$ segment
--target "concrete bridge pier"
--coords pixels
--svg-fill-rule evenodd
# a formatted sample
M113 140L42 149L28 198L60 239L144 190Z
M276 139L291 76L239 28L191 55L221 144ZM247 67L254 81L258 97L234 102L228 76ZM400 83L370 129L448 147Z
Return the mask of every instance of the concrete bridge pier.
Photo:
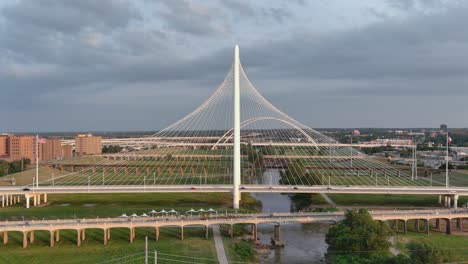
M6 231L2 232L4 233L3 236L3 244L7 244L8 242L8 232Z
M446 219L446 234L451 234L451 221L450 219Z
M54 237L54 231L52 230L50 230L50 247L54 247L55 238Z
M234 235L233 232L233 226L231 223L229 226L228 232L231 239L232 239Z
M30 244L33 244L35 240L35 238L34 231L30 231Z
M440 231L440 219L437 218L436 221L435 229L438 231Z
M258 239L258 235L257 224L252 224L251 227L251 233L254 241L256 241Z
M23 232L23 248L27 248L28 242L28 235L27 237L28 232Z
M103 244L106 245L107 245L108 239L108 229L103 229Z
M180 233L180 240L184 240L184 228L185 227L181 226Z
M209 237L209 227L207 224L205 227L205 239L208 239Z
M406 234L407 234L407 229L408 231L407 224L407 220L402 220L403 224L403 233Z
M425 224L425 230L427 235L429 235L430 231L430 223L429 219L426 219Z
M274 235L271 239L272 245L278 247L283 247L284 245L280 239L280 224L275 224L274 229Z
M79 229L75 230L77 231L77 246L80 247L81 243L81 230Z
M2 195L1 197L2 203L2 207L5 207L5 195Z
M130 243L134 243L133 242L135 236L134 235L135 229L133 227L129 228L130 230L130 236L129 234L130 240L129 238Z
M156 226L155 229L155 240L158 241L159 241L159 239L160 231L158 226Z
M439 195L438 198L438 204L441 205L442 203L442 195Z
M415 224L414 228L415 232L419 232L420 230L420 223L419 219L416 219L414 223Z
M458 229L463 230L462 222L462 218L457 218L456 221L456 225Z
M84 241L86 237L86 229L82 229L81 232L82 232L81 237L82 241Z
M447 208L451 208L451 196L447 196Z
M107 239L110 240L111 238L111 230L109 227L107 230Z
M453 207L456 211L457 210L458 204L458 200L459 196L457 195L453 195Z
M55 241L58 242L60 241L60 230L56 230L55 233Z

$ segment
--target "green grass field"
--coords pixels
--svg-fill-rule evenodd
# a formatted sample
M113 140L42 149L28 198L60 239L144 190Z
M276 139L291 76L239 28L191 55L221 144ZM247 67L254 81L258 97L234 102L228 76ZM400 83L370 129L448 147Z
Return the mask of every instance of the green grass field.
M432 206L440 206L438 203L438 196L434 195L398 195L376 194L378 195L370 194L329 194L328 196L338 205L362 205L389 206L415 207ZM468 202L468 197L460 197L459 201L459 205L463 204Z
M418 233L414 233L410 232L408 235L404 235L398 236L397 245L397 249L401 251L404 254L409 254L406 245L411 241L428 244L434 247L443 252L444 256L444 263L461 263L460 261L468 261L468 236L463 236L447 235L433 232L429 235Z

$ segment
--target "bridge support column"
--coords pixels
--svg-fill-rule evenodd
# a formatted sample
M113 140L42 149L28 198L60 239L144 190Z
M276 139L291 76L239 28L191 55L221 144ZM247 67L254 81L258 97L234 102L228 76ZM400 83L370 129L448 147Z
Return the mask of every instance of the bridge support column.
M30 231L30 242L31 244L34 243L35 239L34 231Z
M234 235L233 232L233 226L231 223L229 226L228 232L231 239L232 239Z
M42 194L44 195L44 203L47 203L48 201L47 193Z
M447 196L447 202L448 200L447 207L450 208L451 208L451 196Z
M55 241L58 242L60 241L60 230L56 230L55 233Z
M50 247L54 247L54 243L55 241L54 238L55 240L54 235L54 231L52 230L50 230Z
M453 195L453 207L456 211L457 210L458 204L458 200L459 196L457 195Z
M183 240L184 240L184 228L185 227L181 226L180 233L180 239Z
M6 206L5 205L5 195L2 195L1 199L2 197L2 207Z
M134 237L134 228L132 228L134 227L130 228L130 236L128 237L130 237L129 241L131 242L129 243L133 243Z
M26 202L26 208L29 209L29 198L30 198L28 194L26 194L24 195L24 199Z
M159 241L160 230L158 226L156 226L155 229L155 240L158 241Z
M279 225L275 225L274 228L274 240L276 241L280 241L280 225L278 224Z
M26 231L24 232L23 233L23 248L27 248L28 242L27 236L28 232Z
M436 224L435 229L438 231L440 231L440 220L438 217L436 220Z
M462 218L457 218L456 220L456 224L457 228L462 230L463 229L462 226Z
M415 222L415 227L414 228L415 232L419 232L420 230L420 223L419 219L416 219Z
M399 221L398 220L394 220L394 229L396 233L398 233L399 227L398 228Z
M9 206L9 194L6 194L5 197L6 206Z
M258 240L257 239L257 224L252 224L251 229L252 236L254 241Z
M446 219L446 234L451 234L451 221L450 219Z
M407 225L407 220L403 220L403 233L406 234L407 234L407 228L408 230Z
M207 224L205 227L205 239L208 239L209 237L209 227Z
M84 241L86 237L86 229L82 229L81 232L82 232L81 237L82 241Z
M37 206L37 195L34 195L33 198L33 205L36 206Z
M103 229L103 244L106 245L107 245L108 239L108 229Z
M441 205L442 203L442 197L440 194L438 197L438 204Z
M77 230L77 246L80 247L81 243L81 230L77 229L76 232Z
M425 230L427 235L429 235L430 231L430 223L429 219L426 219L425 224Z
M3 244L7 244L8 242L8 231L4 231L3 234Z
M107 231L107 239L110 240L111 238L111 228L108 228Z
M448 202L447 196L444 195L444 207L447 207L448 203L447 200Z
M233 170L233 206L235 209L239 209L239 203L241 198L240 193L239 187L241 183L241 161L240 128L241 130L240 123L241 116L240 105L240 68L239 49L237 44L235 49L234 68L234 98L233 107L234 105L233 114L234 114L233 119Z

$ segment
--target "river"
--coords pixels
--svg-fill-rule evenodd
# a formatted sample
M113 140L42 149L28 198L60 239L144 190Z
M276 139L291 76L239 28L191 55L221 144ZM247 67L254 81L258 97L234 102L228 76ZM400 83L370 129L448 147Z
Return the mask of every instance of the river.
M325 242L325 235L329 228L329 224L290 224L281 226L280 237L285 246L282 248L273 249L270 254L261 257L261 263L286 263L290 264L307 263L323 263L324 256L327 246ZM252 195L257 199L261 201L263 206L262 211L267 213L276 212L290 212L294 210L292 202L288 196L275 193L258 193ZM258 238L265 244L270 244L273 233L273 225L265 225L258 225ZM278 170L267 170L258 183L269 184L277 184L279 180L280 175Z

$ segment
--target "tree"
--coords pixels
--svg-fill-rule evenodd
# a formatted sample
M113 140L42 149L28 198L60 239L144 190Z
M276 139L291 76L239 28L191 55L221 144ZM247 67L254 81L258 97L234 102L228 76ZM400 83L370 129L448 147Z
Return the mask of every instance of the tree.
M390 246L389 237L393 234L390 228L386 223L374 221L366 209L361 209L358 211L355 209L346 211L345 220L330 228L326 236L326 243L329 245L326 256L331 263L335 263L334 261L339 256L345 256L363 258L367 259L382 256L388 255Z
M441 263L445 262L444 256L443 252L427 244L423 244L414 242L412 242L407 245L408 250L410 251L410 255L412 262L412 263L416 264L435 263Z

